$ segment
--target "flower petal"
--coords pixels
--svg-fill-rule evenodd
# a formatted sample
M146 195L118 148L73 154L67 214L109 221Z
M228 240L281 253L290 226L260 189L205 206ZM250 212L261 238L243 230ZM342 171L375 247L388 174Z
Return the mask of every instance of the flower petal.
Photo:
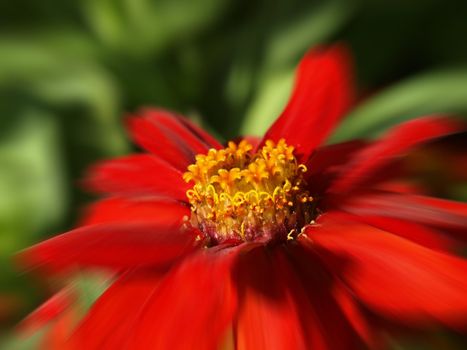
M458 202L424 196L407 194L383 192L373 192L347 198L338 204L339 209L351 213L364 217L373 215L399 219L430 226L451 233L453 237L460 240L467 241L467 204Z
M201 140L210 148L219 149L225 148L223 146L218 140L203 129L199 127L194 123L188 119L187 118L179 117L178 120L187 128Z
M186 201L186 191L189 187L182 178L183 173L174 168L169 164L162 160L150 155L138 154L107 161L100 164L91 169L85 184L94 191L118 195L151 195L171 198L182 201Z
M374 311L389 318L411 326L432 321L437 321L455 328L464 327L467 320L467 300L465 296L467 292L467 261L453 256L429 249L402 238L367 225L351 221L344 216L334 213L329 213L321 216L317 226L309 226L301 241L320 253L334 272L339 275L357 297Z
M155 199L143 197L139 198L135 197L130 198L118 197L104 199L99 201L87 208L83 219L81 225L89 225L107 223L159 223L162 217L168 225L179 224L181 225L185 216L189 217L190 213L189 207L173 200L161 199Z
M236 299L231 282L230 273L231 266L237 254L235 248L218 251L211 249L203 251L186 260L168 275L158 288L145 303L143 310L134 326L134 335L129 344L129 348L137 350L156 349L217 349L221 342L233 317L236 306Z
M333 297L340 308L344 316L351 326L352 326L353 330L370 349L380 349L385 348L381 345L382 340L377 338L374 330L375 326L369 321L367 316L363 309L346 285L340 281L336 280L333 292ZM358 344L353 334L349 335L347 330L347 337L349 337L354 344ZM361 348L361 346L357 348Z
M306 349L306 339L301 327L301 322L296 302L287 290L287 286L276 271L273 259L266 254L263 246L249 252L240 258L236 271L236 278L239 290L239 297L240 307L235 326L236 340L236 349L242 350L277 349Z
M293 145L296 149L296 153L301 161L305 160L317 146L321 144L333 129L339 120L347 111L353 98L352 83L349 54L343 46L334 46L329 48L321 48L310 50L303 59L298 68L295 87L288 104L281 115L270 128L264 137L263 142L268 139L275 141L284 138L289 145Z
M46 331L38 346L39 350L78 350L73 346L71 346L68 342L70 335L76 324L76 321L78 317L76 310L73 308L69 308L60 315L50 326Z
M128 119L128 127L135 142L148 151L156 155L181 171L185 171L188 165L195 161L195 155L199 153L206 153L209 148L218 148L222 147L216 140L190 122L179 116L168 111L157 109L142 110L141 117L133 117Z
M160 282L160 278L157 274L141 271L131 271L118 278L93 305L77 329L73 334L69 342L77 349L102 350L110 350L122 348L129 342L134 326L143 310L146 302L157 289Z
M340 170L351 160L354 154L364 148L369 143L358 140L354 140L352 141L320 147L315 151L306 163L307 171L304 175L311 192L315 195L324 193L332 182L339 174Z
M447 119L438 117L424 117L409 121L398 126L393 129L381 140L370 145L354 155L353 160L340 170L340 176L331 186L330 191L337 193L342 193L353 189L359 185L365 184L377 171L387 165L412 148L418 145L434 139L443 136L459 131L459 126L455 123Z
M359 216L355 215L352 219L371 225L384 231L389 232L417 243L431 249L439 250L449 252L458 247L458 242L443 234L436 230L411 221L398 219L384 216L382 215L369 215Z
M357 330L369 341L370 337L366 322L354 303L347 294L347 300L342 299L346 294L344 286L331 276L317 257L299 245L288 245L287 256L278 250L274 257L275 263L274 269L293 300L301 318L301 325L307 342L306 349L338 350L362 349L362 342L358 335ZM340 300L344 303L339 304ZM338 296L339 300L334 297Z
M29 333L40 329L59 317L71 306L75 299L71 289L67 287L59 291L26 317L19 326L19 331L22 333Z
M91 267L104 267L114 269L129 268L144 265L149 265L154 267L164 268L175 260L193 251L196 247L195 243L196 233L190 230L182 230L176 225L169 226L165 224L138 225L117 223L118 224L104 224L88 226L76 229L52 238L28 249L20 254L20 260L28 266L44 268L53 272L78 266Z

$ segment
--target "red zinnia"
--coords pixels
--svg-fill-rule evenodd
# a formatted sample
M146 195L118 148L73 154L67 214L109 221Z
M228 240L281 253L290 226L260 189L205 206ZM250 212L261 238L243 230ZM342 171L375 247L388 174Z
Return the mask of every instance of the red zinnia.
M452 122L440 117L424 117L407 122L393 129L378 141L354 141L328 146L320 146L349 108L352 98L348 56L342 46L310 51L299 66L296 86L288 106L262 139L246 138L238 143L229 142L226 147L182 117L160 110L146 110L143 116L129 119L129 128L136 142L149 152L109 161L94 167L88 180L88 185L108 196L90 209L82 227L51 239L25 251L24 256L30 264L56 271L76 267L110 269L116 276L115 281L93 306L68 342L83 349L212 349L232 345L239 349L349 349L375 345L377 331L373 333L367 317L401 324L416 327L436 322L460 330L467 322L467 262L451 254L457 239L465 239L467 205L418 195L401 181L396 166L398 157L417 145L457 131L458 127Z

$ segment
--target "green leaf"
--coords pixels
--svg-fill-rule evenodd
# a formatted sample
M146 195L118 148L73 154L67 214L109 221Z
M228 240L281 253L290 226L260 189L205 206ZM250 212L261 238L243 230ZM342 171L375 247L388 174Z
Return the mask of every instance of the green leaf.
M36 37L36 41L22 38L1 38L0 43L0 86L21 91L33 97L50 106L64 110L78 109L85 110L83 117L89 117L85 121L87 125L92 125L90 137L96 144L97 148L104 150L108 154L121 154L127 150L127 144L124 138L120 121L121 111L119 93L119 89L114 77L98 64L90 59L89 52L78 59L72 59L69 54L63 52L63 48L78 50L83 47L87 47L79 36L69 38L74 44L64 44L60 37L45 34ZM68 113L60 113L61 117Z
M26 310L30 308L32 303L37 303L32 292L39 293L40 287L33 285L17 273L22 270L13 257L18 251L39 240L40 236L56 227L63 225L64 217L69 208L69 187L66 183L66 172L62 164L59 130L55 117L51 114L36 107L24 105L14 115L14 123L8 126L8 131L3 134L0 143L0 294L4 293L13 295L19 299L18 314L23 316ZM0 109L0 122L3 122L2 118L8 110L2 103Z
M85 314L94 303L103 293L109 286L111 283L111 278L107 274L96 272L88 272L77 274L73 279L73 285L78 295L78 308L80 313Z
M268 43L265 50L265 59L258 77L256 94L248 109L240 133L247 135L262 135L279 115L284 107L291 93L294 72L299 59L309 48L330 38L348 19L352 12L353 6L346 2L337 0L325 3L318 7L311 7L297 18L277 26Z
M277 27L271 41L268 44L266 48L267 53L266 58L265 69L274 69L282 65L289 65L294 60L298 58L309 48L326 40L347 22L354 12L356 6L353 2L338 0L326 2L319 6L312 7L290 20L285 24Z
M95 36L108 48L123 52L129 56L143 56L166 48L175 43L180 42L204 29L223 13L228 2L216 0L164 0L155 2L146 0L89 0L82 3L82 10L89 25Z
M110 76L98 67L91 65L85 65L72 67L68 71L53 75L31 83L28 89L32 94L47 102L60 107L65 108L69 106L82 106L87 110L89 117L86 122L93 125L92 132L89 136L98 147L105 150L110 154L120 154L126 151L127 145L123 136L122 126L120 124L120 116L121 112L118 103L119 99L116 87Z
M39 331L41 332L37 332L30 336L20 336L16 334L11 333L6 336L0 338L0 350L35 350L40 349L41 345L41 340L43 339L44 331Z
M294 75L294 69L290 69L285 71L276 73L263 78L262 85L258 92L247 113L247 116L244 121L241 132L242 135L262 135L278 116L286 104L289 97L292 86Z
M397 84L380 93L364 102L359 106L343 121L330 139L331 143L338 142L354 138L374 137L390 127L407 120L420 116L431 114L453 114L457 113L467 115L467 77L467 68L454 70L431 72L410 79Z
M68 193L65 183L64 170L61 166L57 125L52 116L43 111L25 107L21 115L16 115L17 123L12 128L8 136L4 138L0 144L0 206L0 229L2 233L0 237L0 254L8 255L33 240L31 235L36 234L53 225L57 225L62 218L67 209Z

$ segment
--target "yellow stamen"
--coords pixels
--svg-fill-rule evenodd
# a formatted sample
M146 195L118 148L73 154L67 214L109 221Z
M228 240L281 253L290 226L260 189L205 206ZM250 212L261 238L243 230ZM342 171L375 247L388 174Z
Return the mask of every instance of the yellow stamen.
M239 143L229 142L227 148L219 150L210 149L206 155L197 155L195 164L190 165L183 177L186 182L193 183L193 187L186 193L192 208L191 224L197 226L208 236L216 242L220 242L230 239L249 241L261 238L271 239L277 237L285 239L294 239L290 232L295 232L312 219L310 202L314 200L307 191L303 175L307 170L306 166L298 163L293 153L294 148L281 139L277 144L270 140L266 141L264 146L254 154L252 145L245 140Z

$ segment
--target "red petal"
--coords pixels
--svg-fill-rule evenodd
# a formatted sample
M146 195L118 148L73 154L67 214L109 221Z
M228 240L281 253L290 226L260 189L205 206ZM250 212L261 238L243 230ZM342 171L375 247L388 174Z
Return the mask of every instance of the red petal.
M410 196L410 198L414 203L422 206L426 206L430 207L435 208L442 211L446 211L458 216L462 217L465 219L464 223L467 224L467 204L460 202L446 200L432 197L422 196L417 196L413 195L415 196Z
M403 323L414 325L430 321L438 321L446 325L457 328L465 326L467 319L467 300L465 296L467 292L467 261L456 257L429 249L373 227L350 221L341 215L330 213L322 216L316 226L310 226L303 241L318 250L336 274L340 276L358 298L373 310L385 316Z
M297 302L287 290L287 286L275 269L274 261L265 252L263 247L251 251L240 259L238 266L237 282L239 290L240 308L236 324L236 349L243 350L272 349L306 349L306 336L303 334Z
M74 345L76 349L101 350L110 350L122 348L129 342L134 326L144 309L146 302L156 290L159 284L160 279L158 275L140 271L128 273L122 276L115 282L108 289L94 304L70 340L70 343ZM170 299L166 301L170 304Z
M418 223L435 227L445 231L449 231L456 238L467 241L467 204L463 203L429 197L406 194L378 192L367 194L363 194L349 198L339 203L339 208L347 212L363 216L381 216L394 218Z
M233 261L236 256L236 249L217 252L210 249L202 252L185 261L162 282L160 287L145 303L144 308L134 327L135 333L128 347L136 350L157 349L217 349L221 342L232 319L236 304L236 299L231 285L230 270Z
M365 147L368 143L358 140L357 140L321 147L317 149L306 163L307 171L304 175L307 182L313 194L320 194L325 192L330 183L335 179L342 167L344 167L352 158L354 154Z
M368 345L370 349L380 349L384 348L381 344L381 340L377 338L368 320L361 307L345 284L336 280L333 292L333 295L343 314L346 319L352 327L355 333ZM351 333L349 338L355 343L357 343Z
M19 332L33 332L40 329L63 314L72 304L74 300L74 297L69 287L58 292L35 310L24 319L19 326Z
M128 119L128 126L135 142L181 171L185 171L188 165L194 163L196 154L201 153L206 153L209 148L219 148L222 146L206 133L181 117L167 111L155 109L149 109L142 112L142 117L136 117Z
M411 120L396 127L387 134L381 141L373 143L356 154L351 162L348 163L341 171L341 175L331 186L330 190L336 193L344 193L368 181L375 172L395 160L397 157L402 155L415 146L442 136L459 131L459 127L453 122L443 118L427 117Z
M449 237L435 230L413 222L382 216L371 215L358 216L356 215L352 218L358 221L363 222L367 224L410 240L416 243L432 249L444 251L453 251L457 246L457 242Z
M325 269L321 261L301 247L296 245L289 245L288 250L288 257L284 256L279 249L274 257L275 261L274 269L279 276L281 284L287 286L287 290L293 300L301 319L302 330L307 341L306 349L338 350L361 349L363 344L357 335L355 328L367 338L371 338L364 319L350 299L345 300L345 312L338 303L346 293L341 284L333 278ZM335 299L335 291L339 291L340 300ZM353 309L349 310L352 304Z
M70 308L65 311L46 331L43 338L40 343L39 348L41 350L78 350L75 347L68 344L68 340L76 324L77 315L74 309Z
M91 189L100 192L121 195L149 195L173 198L182 201L186 201L186 191L189 187L182 178L183 174L164 161L150 155L139 154L120 158L104 162L92 168L86 183Z
M207 132L188 119L187 118L179 117L178 120L183 124L194 134L206 144L209 148L220 149L224 148L222 144L215 138Z
M404 179L391 179L390 181L386 181L372 185L372 189L377 191L390 192L394 192L404 194L423 194L427 190L420 184L412 182L409 176Z
M106 223L160 223L162 218L167 225L182 224L185 216L190 216L190 210L187 206L175 201L159 199L151 199L143 197L144 198L111 198L102 200L97 202L88 208L82 221L82 225L88 225Z
M116 269L129 268L144 265L150 265L156 267L163 267L195 249L195 235L192 231L182 230L178 226L156 225L139 225L118 223L87 226L57 236L26 250L20 255L20 259L30 267L43 267L52 271L57 271L76 266L83 266L106 267Z
M265 134L264 140L270 139L277 142L280 138L285 138L286 142L296 147L296 153L302 160L307 158L315 148L323 142L333 129L341 117L345 114L349 107L352 99L352 81L349 55L346 49L340 45L335 47L315 49L308 52L301 62L298 68L295 88L287 106L281 115Z

